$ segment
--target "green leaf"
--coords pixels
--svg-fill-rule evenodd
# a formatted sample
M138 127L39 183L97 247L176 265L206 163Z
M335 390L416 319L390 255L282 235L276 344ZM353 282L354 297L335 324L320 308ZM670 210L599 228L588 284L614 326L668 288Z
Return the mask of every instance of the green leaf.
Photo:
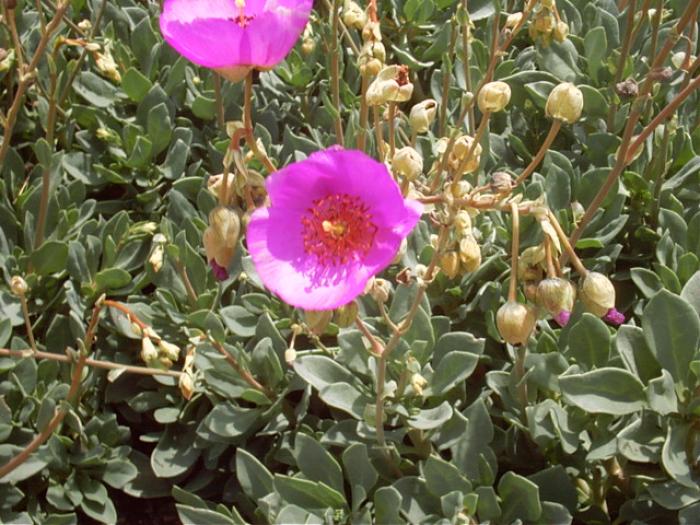
M421 464L421 473L426 482L427 490L437 497L441 497L455 490L461 491L464 495L472 491L472 484L467 479L463 477L459 469L453 465L436 456L430 456L426 461Z
M700 316L700 271L698 271L687 281L681 293L681 297L691 305Z
M202 424L207 427L210 431L222 437L233 438L240 436L250 431L259 421L262 409L250 409L239 407L230 403L221 403L214 406L210 413L202 420Z
M429 430L438 428L448 421L452 416L453 411L449 402L446 401L437 407L430 409L426 409L420 410L417 414L413 415L408 419L408 423L411 427L422 430Z
M529 521L537 520L540 516L542 512L542 508L539 497L539 489L537 485L531 481L511 471L503 475L498 484L498 493L502 500L501 506L502 510L501 520L505 523L510 523L518 519Z
M68 256L68 244L60 241L46 241L36 250L31 255L31 261L35 271L40 275L47 275L65 270Z
M236 472L237 478L246 495L257 501L273 491L273 476L265 466L254 456L241 447L236 450Z
M601 368L586 373L570 375L560 377L559 382L562 393L567 401L588 412L616 415L624 415L638 411L646 406L646 398L643 385L638 378L625 370L616 368Z
M342 453L342 461L351 490L352 496L352 510L357 511L370 493L377 482L378 478L378 473L369 458L367 447L364 443L354 442Z
M668 424L668 429L665 442L662 450L661 461L666 472L681 485L692 489L698 487L698 480L689 462L689 458L686 452L688 440L688 433L691 432L689 423L676 420L677 419L669 419Z
M669 372L663 368L661 377L650 380L646 388L648 402L651 409L659 414L666 415L678 412L678 402L673 379Z
M128 271L118 268L108 268L97 273L95 277L95 281L98 291L122 288L132 282L132 278Z
M293 365L295 370L303 380L314 387L319 391L328 386L334 383L354 383L355 379L352 373L328 357L319 355L306 355L296 359Z
M363 419L365 409L368 405L373 404L374 400L351 385L346 383L336 383L325 386L319 390L319 397L328 405L344 411L348 413L357 419Z
M376 491L374 495L375 519L377 525L395 525L404 522L399 513L402 500L401 494L393 487L382 487Z
M605 365L608 361L611 336L608 329L604 322L597 317L589 313L584 313L580 320L573 325L569 334L569 353L576 361L587 369L597 368Z
M430 382L430 386L425 392L426 397L437 396L442 396L467 379L473 372L479 360L478 356L469 352L451 351L442 359L441 359Z
M197 508L180 504L175 504L178 514L178 515L183 525L199 525L203 524L232 525L238 525L238 523L228 516L227 516L222 513L203 508Z
M303 433L297 433L295 440L293 454L299 468L305 477L313 481L321 482L341 493L343 492L343 475L340 466L330 453L323 448L315 439Z
M586 35L584 39L584 46L588 74L593 78L595 84L598 84L598 73L600 69L604 64L604 60L607 55L607 39L604 27L597 26L590 30Z
M147 118L147 129L148 137L152 144L152 155L157 155L167 148L171 137L173 128L168 109L165 103L160 103L149 110Z
M297 505L303 508L308 508L321 509L332 508L339 509L347 506L344 498L342 494L322 483L318 483L303 479L276 474L274 477L274 488L281 498L289 503Z
M220 309L219 312L226 327L235 335L241 337L251 337L255 335L256 326L258 321L258 316L251 313L242 306L232 305Z
M642 327L646 341L652 353L661 366L670 372L676 382L685 383L688 373L688 363L693 360L700 343L700 319L697 313L686 300L666 290L662 290L650 300L643 313L642 322Z
M85 498L80 504L81 509L91 518L101 523L112 524L116 522L117 518L116 510L110 498L105 495L105 499L100 501L96 501Z
M136 102L141 102L152 87L152 82L138 70L132 67L128 69L122 78L121 87L130 99Z
M652 297L664 287L662 281L656 273L646 268L640 268L632 268L630 271L630 275L632 280L642 293L648 298Z

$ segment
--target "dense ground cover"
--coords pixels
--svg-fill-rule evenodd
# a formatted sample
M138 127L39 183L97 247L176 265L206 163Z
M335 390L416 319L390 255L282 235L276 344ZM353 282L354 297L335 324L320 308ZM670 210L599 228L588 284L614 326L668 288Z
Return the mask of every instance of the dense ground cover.
M700 339L700 116L697 0L316 0L282 0L165 0L3 0L0 30L0 270L0 523L384 523L699 523Z

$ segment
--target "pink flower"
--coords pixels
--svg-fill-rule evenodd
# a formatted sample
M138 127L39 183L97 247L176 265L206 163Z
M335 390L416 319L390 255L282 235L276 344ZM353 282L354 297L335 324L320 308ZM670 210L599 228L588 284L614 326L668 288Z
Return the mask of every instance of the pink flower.
M283 60L292 48L306 25L312 8L313 0L165 0L159 26L165 40L181 54L194 63L215 70L230 80L239 81L253 68L270 69Z
M610 308L606 314L603 319L609 323L616 326L622 325L625 321L625 317L623 313L619 312L616 308Z
M553 316L553 318L559 325L559 326L563 327L567 325L569 321L571 316L571 312L567 310L561 310L557 315Z
M403 198L398 186L384 165L372 159L362 152L334 147L314 154L306 160L292 164L268 177L266 184L271 203L270 208L260 208L254 212L247 231L247 245L257 270L265 286L291 305L309 310L330 310L347 304L363 292L369 279L388 266L396 254L403 239L409 234L420 218L422 207L420 203Z

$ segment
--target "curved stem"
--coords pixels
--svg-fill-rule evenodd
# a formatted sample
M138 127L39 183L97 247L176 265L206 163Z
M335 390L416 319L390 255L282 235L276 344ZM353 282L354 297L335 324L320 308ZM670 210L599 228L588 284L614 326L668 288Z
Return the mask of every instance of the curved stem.
M229 364L237 371L241 378L253 388L260 391L270 399L274 399L274 394L254 378L250 372L240 364L238 360L230 353L226 350L222 344L217 341L210 338L211 345L218 351L219 351Z
M513 187L514 188L518 186L522 183L531 175L541 162L546 154L549 148L555 139L561 127L562 123L559 119L553 119L549 132L536 155L522 173L515 181Z
M396 109L396 102L389 102L389 111L388 115L389 119L389 127L388 131L389 135L389 158L393 159L396 149L396 133L395 129Z
M574 249L567 236L563 230L554 213L549 209L549 218L564 248L564 253L567 253L571 259L573 265L581 277L585 277L588 273L587 269L584 266Z
M244 125L246 133L245 137L249 147L256 157L265 167L271 173L277 170L268 157L258 147L254 134L254 130L252 118L253 77L253 71L251 70L246 77L245 81L244 96Z
M379 106L374 105L372 108L374 123L375 136L376 140L377 155L379 160L383 161L385 157L385 148L383 134L383 126L381 118L380 110Z
M515 302L517 298L518 266L518 262L520 242L519 232L520 234L519 209L517 203L513 202L511 204L512 218L512 229L511 262L511 273L509 286L508 299L509 302Z
M361 86L360 107L359 126L357 140L357 149L361 151L365 150L368 123L369 109L366 99L366 95L369 84L369 75L362 75Z
M18 297L20 298L21 306L26 328L28 338L32 349L35 354L38 350L35 340L29 314L28 306L26 297L23 293Z
M627 14L625 35L616 70L613 82L613 87L621 81L624 69L630 50L632 39L634 22L634 18L636 11L636 0L631 0L631 4L627 6ZM614 102L610 104L607 122L607 127L608 131L612 131L617 110L617 104Z
M340 76L339 69L340 60L338 32L340 0L333 0L333 4L331 14L331 39L332 43L331 52L331 69L330 73L333 102L334 108L337 114L334 120L336 139L336 143L342 146L344 142L343 127L341 113L340 86Z
M460 163L460 164L455 175L454 182L455 184L461 180L465 168L471 160L477 147L480 143L487 127L491 116L490 112L486 111L483 115L469 149L467 153Z

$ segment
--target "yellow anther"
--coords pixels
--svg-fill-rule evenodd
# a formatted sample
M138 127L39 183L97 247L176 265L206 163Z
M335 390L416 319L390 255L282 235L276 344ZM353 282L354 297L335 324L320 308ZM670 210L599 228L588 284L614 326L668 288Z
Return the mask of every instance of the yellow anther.
M240 9L244 9L246 4L246 1L244 0L235 0L235 2L236 6Z
M344 224L340 223L336 223L326 220L322 222L322 227L325 232L330 234L336 237L342 236L345 232L346 228Z

